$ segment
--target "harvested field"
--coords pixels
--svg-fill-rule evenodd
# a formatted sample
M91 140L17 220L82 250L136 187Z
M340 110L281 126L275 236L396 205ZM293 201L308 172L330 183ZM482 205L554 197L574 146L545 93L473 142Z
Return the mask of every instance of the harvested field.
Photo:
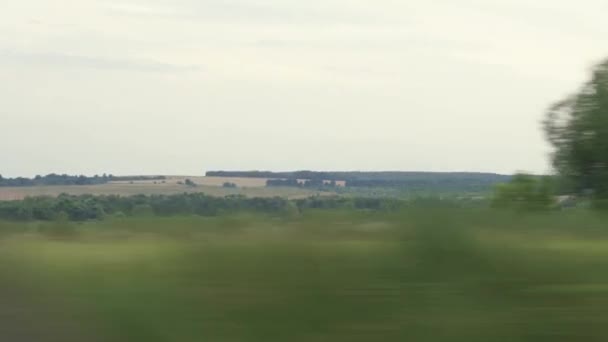
M46 186L24 187L0 187L0 200L17 200L34 196L57 196L63 193L74 195L92 194L97 195L115 195L128 196L142 194L148 195L157 194L202 193L213 196L242 195L250 197L272 197L301 198L316 195L328 195L332 193L296 188L265 188L266 179L208 177L169 176L165 181L154 181L112 182L107 184L75 186ZM190 179L199 186L193 187L177 183L182 182L186 179ZM229 182L237 184L238 188L223 188L222 183Z
M199 177L177 176L171 176L167 178L167 182L174 182L183 181L188 178L197 184L205 186L221 186L225 183L233 183L240 187L265 187L266 185L267 179L263 178L241 178L219 177Z

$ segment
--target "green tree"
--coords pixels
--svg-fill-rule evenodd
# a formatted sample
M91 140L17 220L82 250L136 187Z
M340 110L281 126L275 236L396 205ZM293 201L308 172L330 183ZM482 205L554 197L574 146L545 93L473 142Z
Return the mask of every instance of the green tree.
M608 199L608 60L593 67L590 80L586 83L574 94L553 105L548 111L544 123L545 130L549 141L554 147L552 159L555 170L568 186L569 192L582 193L586 192L592 193L594 198L602 200Z
M492 201L492 206L496 208L507 208L519 210L545 210L550 208L554 205L553 187L552 180L548 177L538 177L521 173L514 176L512 180L508 183L500 184L496 187Z

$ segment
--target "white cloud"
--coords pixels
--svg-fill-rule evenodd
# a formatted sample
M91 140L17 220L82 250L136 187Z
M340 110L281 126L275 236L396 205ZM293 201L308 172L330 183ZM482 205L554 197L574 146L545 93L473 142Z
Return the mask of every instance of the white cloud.
M161 172L166 163L152 158L139 159L135 151L148 145L163 156L176 149L213 169L238 163L244 168L317 168L493 170L507 172L519 169L542 171L546 168L546 147L538 124L547 105L578 86L590 64L608 53L604 43L608 28L603 17L607 6L603 0L540 0L533 2L525 0L386 0L378 3L365 0L220 0L212 1L190 0L83 0L7 1L0 15L0 92L6 95L0 107L4 125L17 127L12 137L0 136L0 151L16 175L42 172L46 152L73 144L70 133L87 140L87 147L75 147L74 161L65 165L115 165L116 169L98 172L129 173L133 171ZM53 133L40 126L33 143L19 147L19 157L9 148L17 137L47 116L54 118ZM114 135L81 135L87 122L125 122L129 124L105 127ZM175 160L170 169L197 172L192 161ZM119 135L124 150L107 148L108 141ZM85 153L100 150L109 158L106 164ZM320 158L318 146L310 141L321 141L329 155ZM341 151L366 151L366 159L357 158L356 154ZM285 155L279 166L272 155ZM525 138L513 140L514 132ZM51 171L82 172L77 169Z

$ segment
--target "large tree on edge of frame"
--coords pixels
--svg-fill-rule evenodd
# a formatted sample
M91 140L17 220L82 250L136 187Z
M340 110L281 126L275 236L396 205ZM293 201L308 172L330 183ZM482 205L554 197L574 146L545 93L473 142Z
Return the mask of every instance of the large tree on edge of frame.
M552 160L554 168L562 180L568 185L569 191L579 193L589 192L597 199L608 199L608 60L593 67L590 80L585 83L577 92L551 106L546 115L544 126L549 142L553 145L554 149Z

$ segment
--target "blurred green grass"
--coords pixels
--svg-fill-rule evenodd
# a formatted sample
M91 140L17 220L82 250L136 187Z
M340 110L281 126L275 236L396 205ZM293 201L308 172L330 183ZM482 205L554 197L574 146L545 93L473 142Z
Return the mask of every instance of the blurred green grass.
M248 214L226 217L116 218L98 222L57 224L71 225L68 235L49 234L47 224L0 223L0 289L11 294L11 305L0 308L0 327L22 321L26 311L33 330L44 323L70 320L78 323L80 340L127 341L545 341L605 341L608 337L608 234L605 217L586 211L522 214L485 210L441 209L414 209L391 214L359 211L310 211L296 217L274 217ZM66 336L66 325L54 323L45 337Z

